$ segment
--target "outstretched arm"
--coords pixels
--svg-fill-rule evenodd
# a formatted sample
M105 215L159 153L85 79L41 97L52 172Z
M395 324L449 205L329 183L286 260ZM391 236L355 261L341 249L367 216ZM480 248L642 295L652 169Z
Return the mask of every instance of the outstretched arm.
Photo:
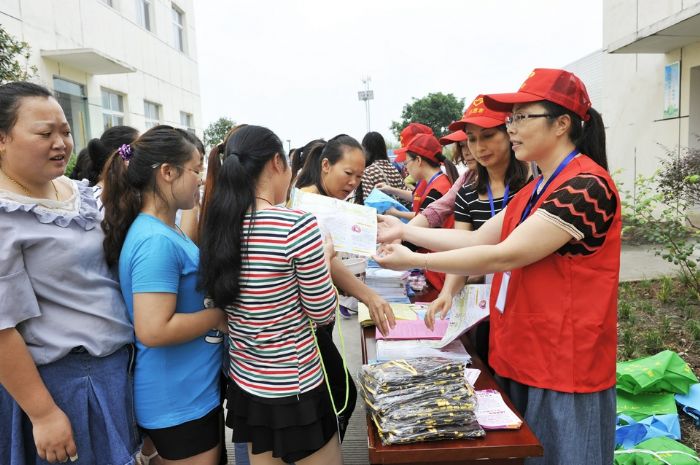
M423 254L415 253L398 244L389 244L382 246L378 255L373 258L383 267L400 270L412 268L422 268L449 273L474 275L506 271L523 267L540 260L552 254L572 239L572 235L537 215L533 215L520 225L502 242L492 245L476 245L446 252ZM487 224L502 214L498 214L473 234L477 235ZM455 231L465 235L465 231ZM429 230L435 233L440 231Z

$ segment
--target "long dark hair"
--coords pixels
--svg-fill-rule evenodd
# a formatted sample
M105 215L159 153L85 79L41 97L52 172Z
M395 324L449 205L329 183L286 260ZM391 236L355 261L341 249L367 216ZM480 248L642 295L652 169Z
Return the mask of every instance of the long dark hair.
M388 160L387 149L385 140L380 133L372 131L367 133L362 140L362 146L364 149L366 157L366 166L369 166L377 160Z
M314 145L306 156L306 160L302 169L295 183L296 187L301 188L315 185L321 195L327 195L322 184L322 160L326 158L331 166L335 165L344 155L349 149L357 149L362 150L362 147L357 140L350 136L345 134L341 134L334 137L327 142L319 142Z
M604 125L601 114L596 110L591 107L588 111L589 119L584 122L580 116L573 112L555 103L545 100L540 102L548 114L553 115L549 120L551 125L554 118L563 115L568 115L571 119L571 128L569 132L569 137L579 151L589 157L608 172L608 165L606 147L606 139Z
M29 97L40 97L51 98L53 97L50 91L42 86L28 82L10 82L0 86L0 132L8 136L17 121L18 115L18 110L21 104L21 99Z
M504 184L509 186L510 193L514 193L520 190L526 184L529 177L529 173L527 163L517 160L514 152L509 143L509 163L505 173ZM487 169L477 162L476 179L475 181L477 193L484 195L487 191L487 186L490 182ZM507 135L507 131L505 125L494 128L503 132Z
M203 220L203 226L200 238L200 270L199 288L207 293L214 301L216 305L222 308L233 303L239 294L240 288L239 282L244 252L242 247L243 223L247 211L251 210L254 221L255 215L255 187L266 164L278 154L286 165L282 141L269 129L258 126L248 125L238 130L230 136L225 148L224 159L216 180L216 187L209 202L207 213Z
M130 144L131 154L128 165L118 151L114 152L105 165L103 173L104 187L102 195L105 215L102 224L105 235L103 246L108 264L113 265L117 263L129 228L141 210L144 194L153 193L163 198L162 193L158 191L155 172L164 162L178 167L189 161L196 147L182 132L169 126L162 125L151 128Z
M89 181L91 186L96 184L100 179L105 165L111 154L122 145L132 143L138 136L138 130L132 127L126 126L114 126L104 131L100 138L94 138L89 141L87 145L87 149L89 157L89 162L85 176Z
M223 162L224 153L226 144L231 135L243 127L247 126L247 124L241 124L231 128L225 137L222 143L213 146L210 151L207 160L207 174L205 182L203 195L200 204L200 214L198 232L198 237L202 237L204 220L207 213L209 202L215 190L218 173Z

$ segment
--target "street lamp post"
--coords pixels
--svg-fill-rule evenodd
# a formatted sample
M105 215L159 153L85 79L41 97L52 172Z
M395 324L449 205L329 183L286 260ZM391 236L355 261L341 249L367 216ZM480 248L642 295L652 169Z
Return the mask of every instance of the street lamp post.
M288 145L288 153L291 152L291 139L286 139L286 141Z
M365 102L366 118L367 128L367 132L370 132L370 107L369 101L374 98L373 92L370 88L371 77L368 76L362 79L362 81L365 86L365 89L358 92L358 99Z

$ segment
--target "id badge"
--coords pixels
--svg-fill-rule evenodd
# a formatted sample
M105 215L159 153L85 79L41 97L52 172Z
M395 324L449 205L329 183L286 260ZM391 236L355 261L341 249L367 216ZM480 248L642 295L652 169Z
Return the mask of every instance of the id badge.
M502 279L499 291L495 305L496 309L502 314L504 313L506 302L507 293L508 289L511 272L507 271L508 272L503 272Z

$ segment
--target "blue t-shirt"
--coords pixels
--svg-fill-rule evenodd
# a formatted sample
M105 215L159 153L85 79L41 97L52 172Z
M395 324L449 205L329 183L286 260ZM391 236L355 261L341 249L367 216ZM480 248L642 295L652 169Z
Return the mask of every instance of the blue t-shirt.
M137 421L140 426L149 429L156 429L174 426L200 418L219 405L219 380L223 354L223 335L215 330L185 343L161 347L147 347L136 338L137 350L134 377L135 403ZM133 293L177 293L176 313L193 313L204 308L204 295L196 290L199 255L199 249L191 240L153 216L141 213L130 227L120 255L119 272L122 291L132 323L134 318Z

